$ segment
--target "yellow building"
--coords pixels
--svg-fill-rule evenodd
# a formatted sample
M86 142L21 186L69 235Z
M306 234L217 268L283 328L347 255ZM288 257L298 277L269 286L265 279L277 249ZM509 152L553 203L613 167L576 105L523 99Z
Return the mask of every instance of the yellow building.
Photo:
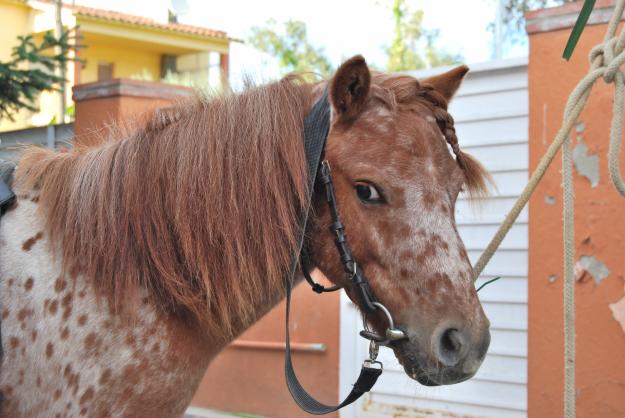
M82 62L70 63L67 69L67 104L71 106L71 89L73 85L117 78L131 78L144 80L191 84L201 87L218 87L227 75L230 39L225 32L177 23L161 22L151 19L117 12L81 6L64 5L62 12L63 25L67 28L79 26L80 43L86 47L77 53ZM0 0L0 61L8 60L19 35L34 34L36 39L55 27L55 7L53 1ZM43 93L38 100L39 112L22 111L15 115L15 121L0 120L0 131L4 131L49 124L52 120L61 121L58 93Z

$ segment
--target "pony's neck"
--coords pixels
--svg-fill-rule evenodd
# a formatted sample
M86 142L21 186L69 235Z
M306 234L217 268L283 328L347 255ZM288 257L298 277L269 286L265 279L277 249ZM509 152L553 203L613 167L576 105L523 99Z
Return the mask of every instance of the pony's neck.
M274 306L284 294L284 279L300 233L297 220L306 198L306 162L302 148L303 121L315 98L310 86L289 78L269 85L249 89L241 94L210 100L199 99L181 104L165 112L158 112L140 129L126 139L64 154L38 149L26 150L17 174L18 188L39 189L41 206L52 240L60 245L66 271L80 271L121 308L136 289L145 289L151 301L164 311L196 322L212 336L227 343Z

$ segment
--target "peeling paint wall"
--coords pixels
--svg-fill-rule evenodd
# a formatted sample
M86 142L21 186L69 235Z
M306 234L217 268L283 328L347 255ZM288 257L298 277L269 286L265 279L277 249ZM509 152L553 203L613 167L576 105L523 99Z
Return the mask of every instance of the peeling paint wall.
M611 311L614 319L619 323L624 333L625 333L625 296L617 302L609 305Z
M589 154L588 146L584 141L582 135L577 135L577 142L573 150L572 156L575 170L579 175L587 178L590 182L592 187L596 187L599 183L600 172L599 167L599 156L595 154Z
M597 286L603 280L609 276L610 272L606 265L593 256L582 256L575 265L575 275L576 281L583 281L587 274L591 276Z
M594 87L586 108L572 134L575 197L576 321L576 366L577 416L581 418L625 418L625 261L625 201L613 188L608 179L607 157L613 88L600 81ZM528 350L528 414L530 418L563 417L563 296L562 197L561 158L556 158L530 201L529 211ZM562 114L567 97L588 69L587 52L596 44L601 42L606 28L605 23L587 26L570 62L561 59L561 50L553 46L566 44L571 28L565 25L560 30L537 31L530 34L529 82L530 124L530 171L534 168L550 144L562 122ZM548 15L535 14L534 21L561 18L559 11L570 14L574 23L581 1L559 8L549 9Z

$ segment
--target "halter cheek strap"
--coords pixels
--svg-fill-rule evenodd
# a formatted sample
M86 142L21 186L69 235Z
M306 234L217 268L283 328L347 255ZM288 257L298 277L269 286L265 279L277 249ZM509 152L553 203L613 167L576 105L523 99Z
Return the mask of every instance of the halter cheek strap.
M363 271L354 258L348 244L344 226L339 216L329 163L325 161L321 162L324 149L330 126L330 110L326 90L304 121L304 146L309 169L307 205L301 216L301 233L298 250L299 256L293 257L290 274L286 281L286 329L285 374L287 386L295 402L306 412L317 415L330 413L354 402L371 389L382 372L382 362L376 361L379 345L406 338L404 332L394 328L393 320L388 310L380 303L375 300ZM351 284L357 290L364 310L370 313L378 309L386 315L389 326L385 336L380 336L368 328L366 318L363 319L365 329L360 335L370 340L369 358L364 361L358 378L349 394L340 404L333 406L323 404L311 396L302 386L298 380L293 367L290 344L289 321L293 280L299 262L304 276L315 292L320 293L339 290L338 286L327 288L315 282L310 275L308 253L304 245L304 235L316 179L324 186L326 201L329 207L332 223L330 228L334 236L334 241L345 271L349 276Z
M350 393L340 404L332 406L321 403L311 396L302 386L297 378L293 366L290 344L289 321L293 280L298 264L298 256L294 256L292 261L290 274L286 281L286 327L285 374L287 386L294 400L302 409L311 414L320 415L330 413L354 402L373 387L382 371L381 363L372 360L364 363L359 376ZM307 222L314 185L330 126L330 111L326 90L321 98L314 106L304 123L304 146L309 170L308 195L308 206L303 212L301 218L302 233L299 242L299 253L301 253L304 242L304 232ZM310 282L314 283L311 277Z

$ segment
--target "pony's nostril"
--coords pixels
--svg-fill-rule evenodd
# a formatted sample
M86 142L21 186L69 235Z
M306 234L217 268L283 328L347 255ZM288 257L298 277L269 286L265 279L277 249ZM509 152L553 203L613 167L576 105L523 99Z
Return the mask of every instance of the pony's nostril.
M441 345L444 350L451 352L456 352L460 351L461 346L460 335L457 330L453 329L449 329L443 333L441 340Z
M446 366L454 366L460 361L462 349L465 341L462 333L456 329L451 328L446 330L440 335L440 339L436 345L436 353L440 362Z

